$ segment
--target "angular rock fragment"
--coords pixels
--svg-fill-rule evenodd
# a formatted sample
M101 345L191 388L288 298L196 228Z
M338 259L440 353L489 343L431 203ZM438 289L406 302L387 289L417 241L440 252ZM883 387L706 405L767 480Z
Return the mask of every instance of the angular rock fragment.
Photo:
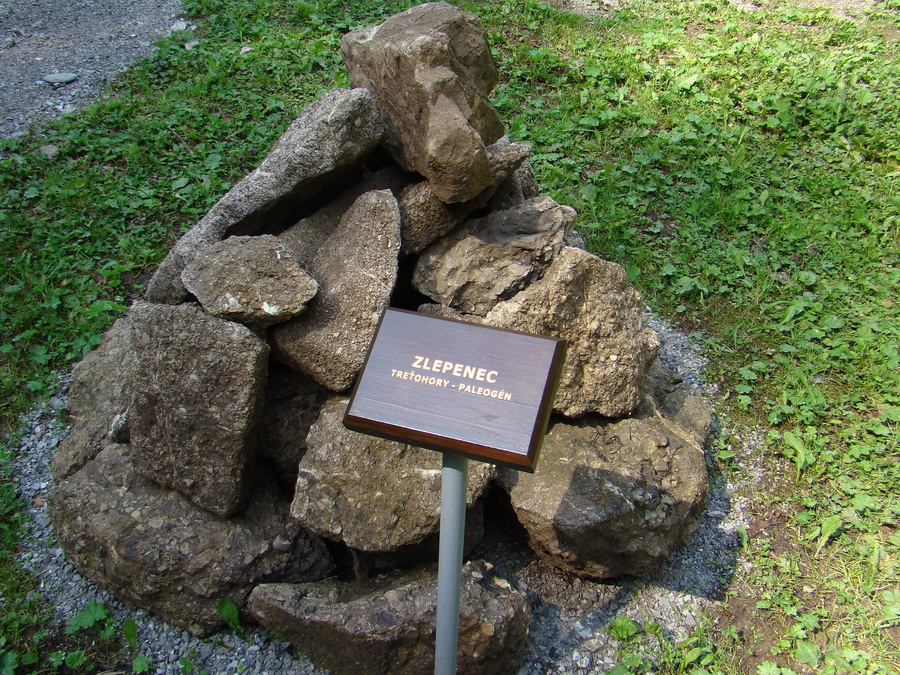
M653 364L647 374L648 385L647 389L663 417L688 432L700 446L704 446L711 432L712 426L712 410L703 398L691 392L684 382L683 378L657 359Z
M412 283L422 293L443 304L464 313L484 316L497 303L511 297L539 278L563 246L565 233L575 219L575 210L558 204L551 197L539 197L507 211L492 213L482 218L465 222L461 227L435 242L420 254Z
M53 454L51 467L54 480L59 481L77 471L101 451L105 444L112 441L127 440L127 413L132 397L131 377L133 364L130 327L127 317L116 321L103 336L101 344L74 366L69 392L69 415L72 429Z
M345 214L361 195L375 190L389 190L396 196L414 180L413 175L402 171L391 164L371 174L347 188L327 204L312 214L302 219L281 233L279 237L296 257L302 266L307 267L313 265L318 252L334 233Z
M305 527L327 538L345 543L351 548L368 552L385 552L418 543L438 530L440 522L441 480L441 457L439 453L350 431L343 426L342 420L347 404L347 398L334 398L326 403L307 437L307 451L301 461L291 512ZM493 466L474 462L470 467L467 494L467 505L471 506L482 494L495 471Z
M544 439L540 470L534 474L502 472L502 480L519 520L528 532L530 545L541 558L552 565L580 576L600 578L645 574L659 565L693 530L708 494L707 473L702 448L689 433L659 415L650 402L635 417L593 425L555 424Z
M286 637L319 666L337 675L382 675L406 673L429 673L434 671L435 616L437 575L435 571L422 570L378 579L372 582L352 584L329 581L299 585L263 584L253 590L249 610L263 626ZM466 563L462 571L457 673L463 674L497 675L515 672L523 654L528 631L530 606L525 594L511 587L507 581L494 576L492 567L480 561Z
M241 609L255 584L273 579L309 582L326 577L334 567L322 541L305 533L288 515L288 504L273 484L261 484L244 514L223 520L196 506L176 492L147 481L133 469L127 445L110 445L77 473L60 482L49 494L48 509L57 536L72 562L85 577L114 594L126 604L147 609L173 625L203 636L224 625L216 607L224 597Z
M487 205L488 211L500 211L509 209L540 195L540 188L535 178L533 168L529 161L525 160L519 166L512 175L505 180L498 186Z
M292 254L275 236L236 236L214 244L189 263L181 275L185 288L196 297L206 312L214 316L239 322L254 328L260 328L287 320L303 312L307 303L318 291L318 284L299 265Z
M130 317L132 343L135 356L129 424L134 465L141 474L159 484L179 491L198 505L223 518L241 509L247 494L248 469L255 450L255 433L263 400L269 347L246 326L207 315L195 306L156 305L139 301L133 306Z
M487 97L499 78L483 27L475 17L445 2L435 2L416 6L392 17L379 26L353 31L342 37L341 46L352 84L372 91L387 128L384 143L403 168L416 171L425 176L441 200L452 203L473 199L491 184L491 173L485 148L503 135L503 126Z
M365 356L381 315L388 304L396 281L400 235L400 216L396 201L388 190L367 192L358 198L343 216L338 226L308 264L309 273L320 283L319 291L303 315L274 327L272 334L278 360L313 377L321 384L335 391L341 391L349 387L363 364Z
M184 300L187 296L181 280L182 270L205 249L231 235L251 234L263 226L273 228L286 225L327 186L341 183L361 162L381 139L383 128L370 93L363 89L337 89L329 92L305 109L291 125L259 167L238 182L193 228L180 238L160 265L148 286L148 299L158 303L175 304Z
M543 278L512 298L498 304L485 316L485 324L566 339L569 346L553 410L570 417L577 417L593 411L607 417L621 417L633 412L641 402L645 374L656 356L659 345L658 336L648 325L642 300L621 266L598 258L580 249L565 247L546 271Z
M491 174L491 184L474 199L456 204L448 204L442 201L435 192L429 181L424 181L405 188L399 198L401 217L402 239L401 251L405 253L418 252L462 223L470 214L483 207L492 196L497 186L503 183L530 154L530 148L526 144L505 142L501 140L486 148Z

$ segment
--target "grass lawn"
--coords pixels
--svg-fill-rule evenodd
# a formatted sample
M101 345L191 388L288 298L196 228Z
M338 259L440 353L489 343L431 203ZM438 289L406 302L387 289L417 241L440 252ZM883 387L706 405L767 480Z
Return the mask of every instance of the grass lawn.
M709 379L719 384L724 433L713 442L718 461L749 500L754 524L743 534L747 572L736 576L720 614L707 616L689 641L646 652L649 633L625 631L619 673L900 673L900 461L900 187L900 1L877 1L865 21L851 21L787 0L743 11L725 0L636 0L609 16L580 17L531 0L459 1L486 23L502 77L493 99L512 139L532 144L532 162L544 192L579 210L579 224L592 252L623 264L654 310L702 342L710 359ZM411 3L262 0L186 0L187 11L199 30L163 39L156 54L120 77L100 103L28 137L0 141L0 426L5 434L16 434L19 416L51 392L57 374L98 344L102 330L124 310L179 234L194 223L235 181L256 166L300 109L327 89L348 83L337 44L345 31L380 21ZM14 562L21 510L5 468L16 445L14 437L0 453L0 674L56 671L46 659L46 608L30 593L36 585ZM61 149L53 161L36 150L49 142ZM196 37L201 44L189 52L182 45Z

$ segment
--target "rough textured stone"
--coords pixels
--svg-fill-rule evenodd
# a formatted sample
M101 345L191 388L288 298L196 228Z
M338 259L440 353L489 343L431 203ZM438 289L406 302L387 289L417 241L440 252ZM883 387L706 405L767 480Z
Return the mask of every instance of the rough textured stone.
M700 446L704 446L711 432L713 417L713 413L710 407L702 397L691 393L680 376L657 359L653 364L647 374L647 391L652 397L661 415L690 434Z
M487 204L487 210L492 211L499 211L511 208L540 195L540 188L536 180L532 165L525 159L511 175L499 185Z
M223 520L196 506L176 492L159 487L136 473L129 458L127 445L110 445L82 470L57 485L49 494L49 512L57 537L73 563L83 575L130 605L145 608L172 624L198 635L206 635L224 624L216 609L221 598L228 598L241 609L254 585L264 581L313 581L327 576L334 567L322 541L305 533L288 515L288 502L270 482L260 484L244 514Z
M497 186L507 180L530 153L529 145L500 140L486 149L491 173L491 185L475 198L466 202L455 204L447 204L440 199L428 180L405 188L398 199L401 213L402 244L401 251L405 253L419 252L438 238L448 233L460 224L472 213L485 206L491 198Z
M483 27L475 17L445 2L420 4L392 17L379 26L350 32L342 38L342 51L350 73L350 83L372 91L387 128L384 142L402 167L419 172L429 180L436 194L446 203L471 200L491 184L490 168L485 148L503 135L502 124L487 96L499 78Z
M331 395L329 391L305 375L275 362L271 362L265 397L258 457L271 461L278 473L280 480L293 487L296 482L299 463L307 448L306 437L312 424L316 421L322 406Z
M572 247L565 247L540 280L511 299L498 304L486 315L485 324L567 339L569 346L553 410L574 418L593 411L608 417L621 417L629 414L641 403L644 377L658 351L659 337L648 325L642 300L622 267Z
M400 238L400 216L396 201L388 190L370 192L359 197L344 215L339 225L309 263L309 271L320 284L319 292L303 315L273 328L272 334L278 358L288 365L304 372L334 391L341 391L350 386L361 367L381 315L388 304L396 281Z
M291 512L305 527L327 538L345 543L351 548L369 552L393 551L403 546L418 543L439 529L440 516L441 454L435 452L350 431L343 426L342 419L348 402L346 398L332 398L323 408L307 439L308 450L301 461ZM469 471L467 503L470 507L482 493L495 472L494 466L473 462Z
M181 275L185 288L196 297L208 314L240 322L254 328L259 328L285 321L303 312L307 303L318 291L318 284L299 265L292 254L275 236L236 236L214 244L189 263Z
M545 436L539 470L534 474L503 472L503 481L520 522L527 529L531 546L547 563L581 576L605 578L645 574L660 564L693 530L709 491L703 450L689 433L660 416L649 401L635 417L592 425L574 426L559 422Z
M268 346L245 326L207 315L194 305L171 306L137 302L132 308L130 319L135 360L129 425L135 466L140 473L163 486L176 489L200 506L219 516L229 516L241 508L246 497L247 473L253 455L256 426L263 399L267 368Z
M100 452L106 443L112 441L127 440L127 412L132 399L131 376L133 361L130 328L127 319L123 318L116 321L104 335L101 344L76 364L73 370L69 393L69 413L71 430L54 453L52 460L52 475L56 482L77 471Z
M306 108L290 126L258 168L239 181L193 228L180 238L159 267L148 286L148 298L153 302L175 304L185 299L186 292L181 281L181 273L188 263L213 244L235 234L251 234L262 226L275 227L292 223L299 211L308 206L327 185L340 184L377 144L384 130L370 93L363 89L331 91Z
M490 214L482 218L465 222L461 227L435 242L421 253L414 273L413 284L422 293L441 303L467 314L485 315L496 303L511 297L532 282L538 279L563 246L565 233L575 219L575 211L569 207L559 205L551 197L539 197L510 210Z
M422 570L360 584L344 584L332 581L298 585L267 584L257 587L251 595L250 611L262 625L286 637L318 665L336 675L380 675L406 673L429 673L434 671L434 637L437 571ZM526 596L493 574L493 569L483 561L466 563L462 572L457 673L463 674L503 674L516 672L523 653L528 631L530 607Z
M414 174L407 173L394 166L388 166L377 171L350 186L327 204L309 216L302 219L280 234L279 237L297 258L302 266L307 267L313 265L318 252L334 233L345 214L361 195L376 190L389 190L396 196L414 180Z

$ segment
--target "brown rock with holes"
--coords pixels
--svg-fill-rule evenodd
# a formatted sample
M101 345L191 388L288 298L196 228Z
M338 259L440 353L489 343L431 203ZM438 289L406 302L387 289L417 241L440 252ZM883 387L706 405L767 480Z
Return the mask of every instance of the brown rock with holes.
M401 251L405 253L419 252L438 238L448 233L464 221L470 214L483 207L491 198L498 185L503 183L530 154L529 146L502 140L486 148L491 174L491 185L475 198L469 201L455 204L448 204L442 201L428 180L406 187L399 196L401 216L402 242Z
M99 453L106 443L128 441L127 414L132 394L131 382L133 362L130 327L127 317L118 320L104 333L101 344L74 366L69 391L69 418L72 429L53 454L51 469L54 480L58 481L79 470Z
M485 148L503 135L503 126L487 97L499 78L483 27L475 17L445 2L434 2L416 6L394 16L378 26L353 31L343 36L341 46L353 86L364 87L372 91L387 128L384 143L402 167L423 174L442 201L453 203L471 200L491 184L491 172Z
M466 314L485 315L497 303L511 297L539 278L563 246L565 233L574 221L576 213L570 207L559 205L551 197L538 197L512 209L465 222L461 227L435 242L419 255L412 282L418 290L438 302Z
M163 486L177 490L201 507L221 517L232 515L241 509L247 495L250 462L254 456L257 426L263 400L269 347L246 326L209 316L196 306L156 305L139 301L132 307L129 320L134 354L133 389L129 420L133 460L138 473Z
M517 517L528 532L530 545L543 560L565 571L590 578L610 578L625 575L642 575L654 569L693 531L709 492L703 450L690 433L661 416L650 401L633 417L615 421L576 425L557 422L545 437L539 471L534 474L503 472L501 481L509 493Z
M273 235L257 236L236 236L214 244L187 265L181 276L186 289L196 297L206 312L214 316L239 322L256 329L282 322L302 313L319 288L317 282L302 269L290 251Z
M288 502L279 496L279 490L269 482L259 483L245 513L223 520L198 507L178 493L146 480L133 467L127 445L109 445L80 471L62 481L49 492L48 509L57 538L78 570L86 577L130 606L144 608L171 624L197 635L206 635L224 625L216 606L225 597L241 609L254 585L273 579L301 582L325 578L334 567L322 540L307 534L288 515Z
M420 570L353 584L329 581L298 585L264 584L254 589L250 602L250 613L266 628L286 637L318 666L338 675L381 675L407 673L429 673L434 671L435 621L437 574L435 570ZM495 576L491 566L481 561L472 561L462 567L457 674L503 675L516 671L523 655L530 618L530 605L525 594L511 587L508 582Z
M565 247L546 271L543 278L512 298L498 304L485 316L485 324L567 339L569 346L553 409L569 417L577 417L592 412L611 418L627 416L641 404L645 375L658 351L659 337L648 325L642 298L630 282L623 268L577 248Z
M195 226L181 237L162 262L148 285L148 298L156 303L177 304L188 296L180 278L184 268L204 250L229 236L251 234L263 227L274 229L294 221L301 210L312 203L326 187L341 184L355 171L381 138L383 128L371 94L365 89L334 89L302 111L259 166L227 192Z
M326 403L307 437L307 451L301 461L291 513L306 528L329 539L343 542L351 548L368 552L390 552L405 546L419 543L439 529L441 492L441 453L350 431L341 423L349 399L336 397ZM494 466L474 462L470 467L467 494L467 507L481 496L495 472Z
M365 193L359 197L342 217L339 224L308 263L309 272L320 283L319 291L303 315L275 327L272 332L276 356L284 363L307 374L332 391L341 391L349 387L361 368L381 315L388 304L396 281L400 240L400 216L396 200L387 189Z

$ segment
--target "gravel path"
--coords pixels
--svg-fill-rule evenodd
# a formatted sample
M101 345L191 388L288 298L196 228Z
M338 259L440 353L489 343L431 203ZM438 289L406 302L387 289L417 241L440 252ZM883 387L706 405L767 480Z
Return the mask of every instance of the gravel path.
M98 90L116 74L124 70L135 60L151 53L153 41L175 28L185 29L188 25L178 19L182 8L180 0L0 0L0 138L24 133L30 123L77 110L95 98ZM44 78L63 80L54 84Z
M738 526L745 525L741 501L730 498L731 488L714 471L709 500L697 531L656 574L644 579L610 583L595 583L567 577L546 567L503 532L489 531L484 544L476 555L494 564L515 586L528 593L534 607L529 642L520 675L605 672L615 664L616 643L603 628L610 619L625 615L639 622L656 621L676 639L688 635L703 611L717 607L737 565ZM177 0L0 0L0 138L23 133L29 124L83 107L91 101L103 84L135 60L150 53L156 36L190 27L178 17L182 7ZM67 405L65 378L55 398L25 419L27 430L11 468L30 516L20 555L22 564L40 579L40 592L55 609L55 623L61 627L91 599L103 603L120 625L130 616L139 627L139 651L150 660L156 673L182 673L179 659L187 659L199 673L320 673L301 655L294 655L289 645L257 629L241 638L228 631L204 642L171 628L145 612L132 612L79 575L58 546L43 501L50 484L49 456L68 431L57 419ZM705 361L695 343L659 321L653 325L663 336L662 359L700 391ZM66 74L55 79L75 79L67 83L47 83L45 75Z

